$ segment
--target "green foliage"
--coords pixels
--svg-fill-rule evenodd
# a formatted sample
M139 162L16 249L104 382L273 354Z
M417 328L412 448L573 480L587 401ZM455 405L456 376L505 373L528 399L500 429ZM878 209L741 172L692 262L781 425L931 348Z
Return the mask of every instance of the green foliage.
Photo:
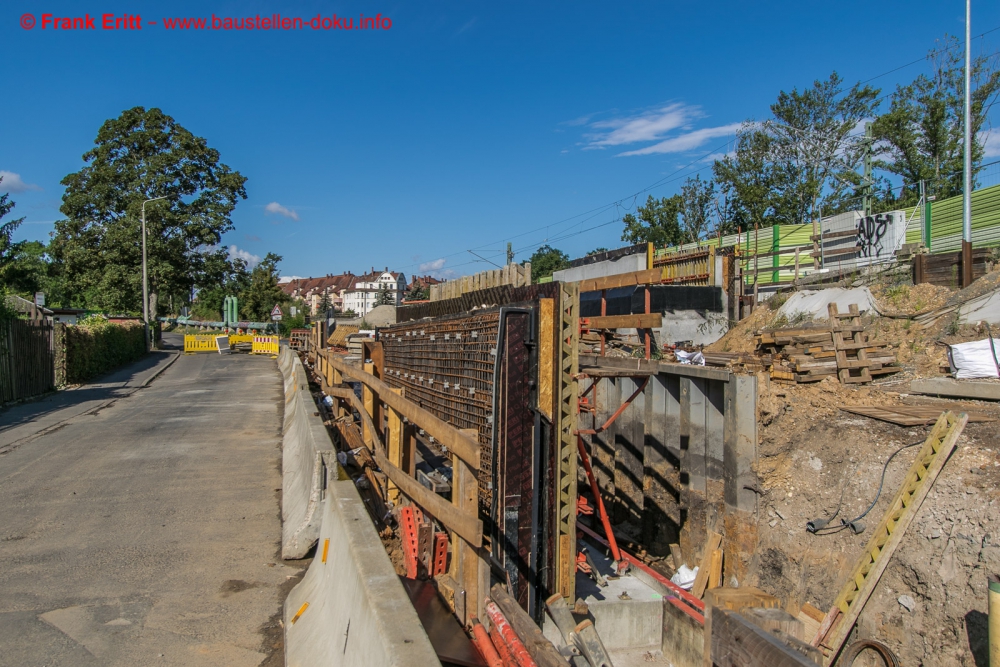
M99 316L92 316L75 325L66 325L66 382L73 384L81 383L143 357L146 353L145 339L142 322L112 323Z
M609 249L604 247L598 247L591 251L586 254L586 256L591 256L601 254L609 251Z
M683 243L684 235L677 219L684 203L678 194L671 197L658 200L649 195L645 205L637 208L638 216L628 213L622 219L624 227L621 240L635 244L651 242L658 248L673 246ZM534 260L532 266L534 274Z
M247 270L247 263L241 258L229 259L227 251L223 250L206 256L204 281L207 286L199 290L192 306L192 314L197 318L212 321L221 320L224 301L227 296L240 296L250 284L251 272Z
M376 296L376 300L375 302L376 306L381 305L395 305L395 297L386 287L382 287Z
M541 277L542 278L551 276L554 271L563 269L569 267L569 258L567 254L546 244L539 247L530 258L531 268L531 279L533 283L537 283Z
M104 310L141 312L141 214L143 201L164 195L167 199L146 204L150 300L154 316L159 297L174 296L185 303L193 287L206 285L206 249L218 246L223 233L233 228L230 215L239 199L246 198L245 178L221 162L219 153L158 109L135 107L104 123L96 136L95 147L83 155L86 166L62 179L65 190L61 210L67 219L58 221L50 252L64 267L69 300Z
M0 284L6 283L5 274L6 268L18 251L21 244L13 242L12 235L25 219L23 217L5 222L0 222ZM12 210L16 204L12 201L8 201L9 194L5 193L0 196L0 220ZM0 177L0 186L2 186L3 177Z
M264 259L253 269L249 276L249 282L245 289L238 295L241 315L250 321L265 322L270 320L270 313L275 305L285 302L287 298L279 287L277 266L282 258L276 254L268 253Z
M280 335L287 337L290 335L292 329L299 329L306 328L305 315L304 311L297 307L297 312L295 316L286 315L278 324Z
M332 301L328 291L324 290L319 301L318 306L318 312L324 316L332 309Z
M414 283L406 296L406 300L411 301L429 300L429 289L421 284L419 283Z
M927 54L932 66L931 76L920 74L911 84L898 86L891 96L890 109L876 120L873 127L880 157L875 166L903 178L903 187L898 197L886 204L892 207L914 205L919 199L919 180L926 180L929 194L941 199L961 194L963 185L963 158L964 55L957 37L946 36L940 48ZM973 58L971 71L972 85L972 160L975 168L983 160L984 148L978 136L1000 89L1000 55L994 53Z
M715 197L715 184L711 181L702 181L697 174L694 178L688 177L681 189L681 215L683 219L683 231L686 242L693 242L703 237L708 230L712 214L711 207Z

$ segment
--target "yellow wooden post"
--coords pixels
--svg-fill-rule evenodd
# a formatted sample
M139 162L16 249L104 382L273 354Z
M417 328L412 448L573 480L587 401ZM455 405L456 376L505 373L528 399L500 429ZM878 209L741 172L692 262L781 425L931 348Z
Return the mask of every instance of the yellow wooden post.
M403 465L404 435L404 428L403 417L390 407L388 413L388 436L386 444L387 451L386 455L390 463L408 472ZM391 480L387 482L388 498L392 503L397 504L400 493L398 488ZM403 395L403 388L393 388L392 392L399 395Z
M374 419L375 413L375 405L377 398L376 394L366 385L363 385L362 392L363 405L368 415ZM370 448L373 444L373 435L370 431L367 423L363 423L363 440ZM364 366L364 371L369 374L374 374L374 363L366 363ZM378 428L377 423L374 427Z
M489 568L477 550L452 532L452 559L450 571L452 577L460 587L460 592L456 593L455 611L463 625L468 625L472 616L483 617L483 597L488 589ZM453 470L452 485L452 503L463 512L478 517L478 482L476 470L457 456L452 455ZM474 429L465 429L461 431L470 438L478 440L478 431Z

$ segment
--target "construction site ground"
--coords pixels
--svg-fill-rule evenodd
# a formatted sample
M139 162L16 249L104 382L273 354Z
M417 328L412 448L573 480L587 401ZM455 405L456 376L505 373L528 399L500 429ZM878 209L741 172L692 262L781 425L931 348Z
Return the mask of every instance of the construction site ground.
M766 372L759 375L758 515L759 541L748 567L747 581L726 584L753 585L783 599L793 615L804 602L827 611L900 485L919 448L902 450L888 466L880 499L863 520L868 530L857 535L840 526L840 518L851 519L863 513L876 496L887 459L902 446L924 441L931 426L903 427L840 410L841 406L923 406L1000 418L1000 405L994 402L948 400L908 394L910 379L947 375L947 344L983 339L987 335L985 326L960 326L952 319L925 330L910 317L997 287L1000 272L992 272L962 292L929 285L872 285L880 315L870 314L864 319L871 339L890 344L903 370L866 385L842 385L835 377L811 384L785 384L772 381ZM859 620L858 636L882 640L899 656L902 665L987 666L987 574L1000 573L1000 518L995 507L1000 496L1000 421L967 424L955 450L914 519ZM776 296L707 349L719 352L753 352L755 330L787 324L775 312L785 297ZM831 529L814 534L806 531L807 521L832 517Z

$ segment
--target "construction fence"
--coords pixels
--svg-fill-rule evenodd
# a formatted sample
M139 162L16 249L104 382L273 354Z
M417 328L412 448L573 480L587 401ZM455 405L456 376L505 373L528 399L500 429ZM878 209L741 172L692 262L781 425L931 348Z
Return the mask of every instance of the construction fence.
M531 263L527 262L523 264L509 264L501 268L462 277L435 285L431 285L429 300L434 301L456 298L466 293L494 287L504 286L521 287L531 284Z

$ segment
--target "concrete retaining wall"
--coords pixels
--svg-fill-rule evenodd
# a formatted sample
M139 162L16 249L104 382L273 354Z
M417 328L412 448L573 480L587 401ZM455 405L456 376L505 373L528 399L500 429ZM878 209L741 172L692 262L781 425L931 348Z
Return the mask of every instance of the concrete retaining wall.
M325 469L323 454L332 452L332 445L322 421L315 415L316 407L310 394L306 373L297 355L286 347L282 347L277 361L284 379L285 407L283 424L282 485L282 557L286 559L303 558L317 541L320 527L318 512L324 487Z

